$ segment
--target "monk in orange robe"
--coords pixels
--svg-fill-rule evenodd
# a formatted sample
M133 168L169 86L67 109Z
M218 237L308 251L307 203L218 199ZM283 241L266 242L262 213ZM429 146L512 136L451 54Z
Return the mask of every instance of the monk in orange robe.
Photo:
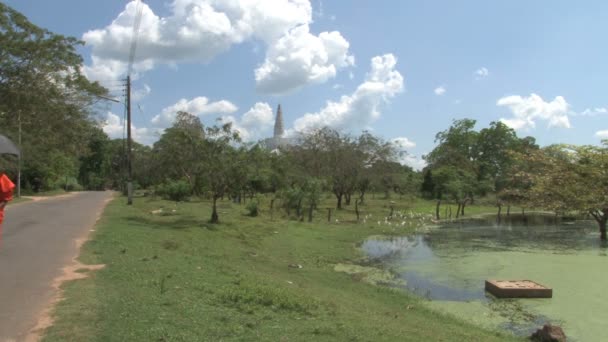
M0 177L0 242L2 235L2 224L4 217L4 209L7 203L12 200L13 196L13 189L15 188L15 184L4 174L1 174Z

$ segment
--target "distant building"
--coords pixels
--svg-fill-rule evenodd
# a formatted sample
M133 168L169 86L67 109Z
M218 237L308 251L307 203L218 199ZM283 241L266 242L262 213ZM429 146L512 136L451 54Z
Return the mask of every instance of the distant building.
M283 115L281 106L279 103L277 110L274 128L274 132L273 137L264 139L258 142L259 144L269 150L275 150L283 146L290 145L293 139L291 139L284 137L285 133L283 119Z

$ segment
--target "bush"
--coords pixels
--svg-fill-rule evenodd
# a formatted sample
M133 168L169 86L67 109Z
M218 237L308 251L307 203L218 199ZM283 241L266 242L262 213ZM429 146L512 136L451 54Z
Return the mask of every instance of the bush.
M177 181L170 181L158 187L157 193L164 199L170 200L178 202L187 200L190 196L192 191L191 187L189 183L183 180Z
M61 179L57 181L54 188L57 189L61 189L65 191L81 191L84 189L83 188L74 177L68 177L65 179Z
M248 216L255 217L257 217L259 214L259 205L257 201L253 201L253 200L247 204L246 208L248 211Z

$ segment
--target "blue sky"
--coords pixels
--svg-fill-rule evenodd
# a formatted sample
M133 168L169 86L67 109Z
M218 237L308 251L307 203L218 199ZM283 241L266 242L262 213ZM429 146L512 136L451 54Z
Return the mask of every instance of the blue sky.
M606 34L608 30L608 1L459 1L387 1L251 0L147 0L144 7L135 67L134 123L137 140L151 144L170 123L175 110L191 110L209 125L218 117L234 123L247 139L253 140L271 135L275 107L281 103L289 133L327 125L354 133L366 128L387 139L397 139L410 153L409 164L421 166L419 157L433 148L435 133L448 127L453 119L472 118L478 120L478 128L485 127L492 121L501 120L515 128L520 136L533 135L544 145L554 143L599 144L602 138L608 138L608 101L605 83L608 73ZM84 39L87 44L81 51L85 59L85 73L91 78L100 80L118 94L117 81L124 76L133 19L138 4L126 1L10 0L4 2L26 15L32 22L55 32ZM106 132L116 137L121 135L122 106L114 105L101 112Z

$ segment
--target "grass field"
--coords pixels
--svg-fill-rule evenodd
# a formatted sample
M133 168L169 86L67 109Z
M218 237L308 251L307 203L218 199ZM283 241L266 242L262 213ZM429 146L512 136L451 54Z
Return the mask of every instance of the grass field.
M393 199L395 213L390 225L384 221L390 210L390 201L370 198L361 208L361 222L356 223L352 206L333 215L331 223L327 223L327 207L335 205L333 199L327 198L312 223L288 220L279 210L270 215L267 201L261 204L262 214L257 217L247 217L245 206L224 201L219 204L220 225L207 224L211 208L207 201L178 203L136 197L134 206L127 207L121 198L109 204L91 240L83 248L80 260L90 264L106 264L105 268L92 274L86 279L64 284L66 299L56 307L54 326L47 330L44 341L394 341L500 341L514 339L497 332L485 331L452 317L427 309L423 301L403 291L369 284L362 273L349 274L333 270L336 264L350 264L363 258L356 247L366 236L384 234L406 234L430 219L435 207L432 202ZM492 207L470 207L469 213L494 212ZM163 214L150 214L162 206Z

